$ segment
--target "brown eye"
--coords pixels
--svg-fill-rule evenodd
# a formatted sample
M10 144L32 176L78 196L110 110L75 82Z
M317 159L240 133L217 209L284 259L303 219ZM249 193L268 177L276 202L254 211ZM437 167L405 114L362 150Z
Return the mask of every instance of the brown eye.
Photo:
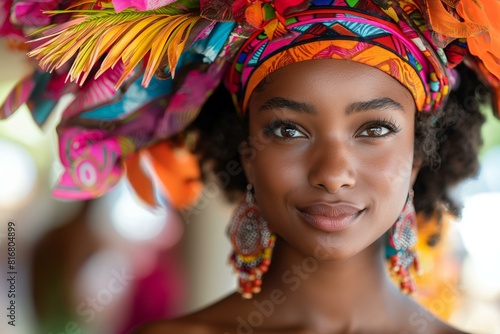
M286 120L277 120L274 121L263 129L268 136L283 140L287 140L299 138L307 138L307 133L298 125L293 122Z
M359 136L366 137L381 137L386 135L391 131L385 127L379 126L373 126L366 129L359 134Z
M286 139L297 138L306 137L302 132L295 128L288 126L278 126L273 130L273 134L277 136L278 137Z
M291 138L296 137L296 136L299 132L295 129L289 128L285 128L283 127L279 129L279 133L280 132L279 136L286 138Z

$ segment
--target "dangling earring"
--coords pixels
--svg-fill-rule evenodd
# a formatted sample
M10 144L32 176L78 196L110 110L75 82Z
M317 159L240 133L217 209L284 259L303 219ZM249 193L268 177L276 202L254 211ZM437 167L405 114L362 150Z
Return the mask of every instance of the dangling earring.
M275 236L271 231L266 221L260 214L256 205L254 195L252 191L252 187L249 183L247 187L246 197L239 204L232 218L229 226L227 232L233 247L233 251L230 257L230 261L234 267L239 277L239 290L243 298L250 299L254 293L260 292L262 283L262 275L267 272L271 261L272 252L275 242Z
M416 215L413 203L413 190L411 190L408 195L405 205L398 219L388 232L388 242L386 246L386 255L388 259L391 273L395 274L399 280L400 288L403 293L412 294L415 290L415 285L413 277L409 270L412 266L418 273L418 261L416 251L414 250L417 240L417 236Z

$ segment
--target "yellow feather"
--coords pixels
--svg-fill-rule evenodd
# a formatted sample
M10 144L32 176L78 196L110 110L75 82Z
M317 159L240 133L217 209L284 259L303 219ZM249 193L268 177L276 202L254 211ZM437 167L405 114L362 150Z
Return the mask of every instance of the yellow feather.
M80 35L74 37L79 41L73 45L69 44L70 46L67 52L66 56L64 56L60 59L58 63L58 67L62 66L65 63L71 59L72 55L76 54L79 48L82 47L83 49L87 48L85 46L89 44L89 41L95 40L96 36L95 35L98 31L100 29L99 27L95 27L92 31L88 32L83 31L83 33L79 34ZM77 55L77 59L81 57L81 52Z
M142 83L143 86L147 86L154 74L167 50L167 40L169 39L172 29L171 25L164 27L159 33L157 37L153 42L151 46L151 50L149 62L146 64L145 72Z
M151 51L150 58L146 66L145 75L142 84L145 86L147 86L159 65L163 57L168 50L172 48L172 36L174 36L176 32L179 33L180 28L183 24L182 21L191 20L197 21L200 17L183 17L176 20L162 30L159 35L157 41L154 41L151 47ZM171 62L169 58L169 64L174 64L174 73L176 64L178 59L172 60ZM183 46L178 46L182 51Z
M117 25L112 27L108 30L103 31L103 33L98 37L100 38L96 41L96 45L93 51L92 55L90 59L90 63L94 66L94 65L99 59L128 29L130 24L123 24L121 25Z
M83 69L85 66L85 58L88 58L90 55L90 51L92 51L88 48L80 52L77 59L73 62L72 66L69 72L71 75L71 81L75 81L76 82L80 85L82 85L89 74L90 71L84 71Z
M187 41L187 37L188 37L191 30L197 22L198 20L197 18L193 19L189 19L179 26L175 34L173 40L169 44L167 53L168 57L169 67L170 67L172 76L175 76L175 72L178 60L184 48Z
M140 31L141 31L153 21L156 19L153 17L149 17L142 20L140 20L127 31L109 51L102 63L100 69L96 75L97 78L108 69L114 67L116 63L120 60L124 49L135 39Z
M125 71L117 82L116 87L120 86L126 78L129 72L133 71L133 70L145 55L149 52L152 42L156 36L157 32L161 29L162 23L161 21L157 22L144 31L140 38L136 38L127 48L124 52L122 57L124 64Z
M74 13L73 19L58 26L51 26L42 33L47 34L35 40L42 43L28 54L38 59L42 68L51 71L74 59L68 75L71 80L83 84L98 62L105 56L95 76L97 78L120 61L124 63L124 71L116 87L119 87L144 57L149 53L142 85L147 86L158 67L162 65L162 59L167 55L167 63L173 71L188 39L191 30L201 18L199 15L181 10L174 7L167 7L156 10L138 12L131 10L126 10L118 13L111 9L95 10L83 10L53 11L53 14L68 13ZM93 8L95 2L88 0L77 0L78 7Z
M152 42L156 36L158 32L164 24L160 19L150 25L134 38L130 44L125 48L122 54L122 59L128 60L134 57L134 54L141 53L146 53L150 48Z

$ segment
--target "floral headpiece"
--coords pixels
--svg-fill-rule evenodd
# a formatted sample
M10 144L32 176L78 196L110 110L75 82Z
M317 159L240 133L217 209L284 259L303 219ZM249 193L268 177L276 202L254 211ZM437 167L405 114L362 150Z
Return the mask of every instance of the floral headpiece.
M55 196L70 199L82 199L100 196L112 188L125 173L138 194L148 203L156 205L166 201L179 208L193 203L201 188L196 160L188 151L192 139L183 135L183 130L190 124L214 89L231 73L226 83L241 105L248 92L241 92L254 75L249 74L285 48L260 50L257 45L278 45L304 27L295 24L306 17L321 16L321 10L338 8L335 18L346 27L342 8L354 16L373 15L373 22L384 22L383 27L396 27L405 37L404 45L409 51L397 48L402 67L413 70L421 78L425 93L424 110L440 107L447 96L448 77L452 68L466 58L494 90L500 93L500 25L496 17L500 11L500 4L494 0L348 0L64 0L0 0L0 35L8 37L14 47L29 48L29 55L41 65L18 84L0 108L0 117L5 118L26 102L36 122L42 127L62 95L73 94L75 98L64 111L58 129L61 161L65 169L54 191ZM334 17L320 19L322 26L330 27ZM420 73L419 66L428 66L434 70ZM252 65L252 59L258 59L257 66Z

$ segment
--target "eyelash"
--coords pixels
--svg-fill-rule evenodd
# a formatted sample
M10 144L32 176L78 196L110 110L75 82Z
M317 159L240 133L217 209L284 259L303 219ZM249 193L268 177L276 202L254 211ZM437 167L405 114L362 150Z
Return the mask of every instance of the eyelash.
M295 138L291 137L293 138L281 137L277 136L274 132L279 128L283 128L295 130L302 133L303 135L303 131L299 129L297 125L293 122L289 120L274 120L263 129L265 135L269 137L273 137L277 138L281 140L291 140Z
M401 127L397 126L395 120L389 117L388 118L378 119L375 120L363 126L361 132L371 128L379 127L383 127L389 130L391 132L387 134L377 137L367 137L370 138L374 138L385 137L385 136L397 133L401 130ZM358 133L361 131L359 130L356 132ZM368 136L364 136L362 137L366 137Z
M359 133L365 131L371 128L380 127L386 128L390 132L384 135L372 137L368 136L360 136L368 138L374 139L388 136L399 132L401 129L392 118L388 117L389 118L377 119L366 124L362 127L356 132ZM303 130L300 130L298 126L293 122L289 120L274 120L263 129L264 134L269 137L273 137L277 138L281 140L291 140L295 137L283 137L277 136L274 132L278 129L283 127L284 128L295 130L305 135Z

